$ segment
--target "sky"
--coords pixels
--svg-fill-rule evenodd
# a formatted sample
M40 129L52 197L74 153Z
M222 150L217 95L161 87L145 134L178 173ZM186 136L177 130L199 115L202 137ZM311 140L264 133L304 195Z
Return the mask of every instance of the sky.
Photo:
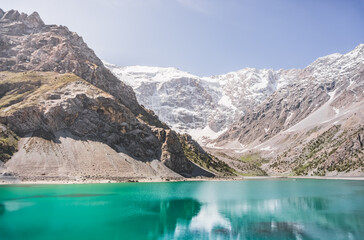
M61 0L0 0L0 8L6 10L15 9L29 14L35 11L39 13L46 24L66 25L71 31L77 32L102 60L121 66L138 65L173 67L201 76L210 76L238 70L246 67L279 69L284 68L304 68L319 57L334 53L345 53L353 49L359 44L364 42L364 0Z

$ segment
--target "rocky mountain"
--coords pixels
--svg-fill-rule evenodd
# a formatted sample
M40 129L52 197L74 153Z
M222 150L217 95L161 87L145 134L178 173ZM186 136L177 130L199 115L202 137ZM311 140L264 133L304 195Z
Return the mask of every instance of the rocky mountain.
M183 71L173 68L146 67L142 66L119 67L104 62L105 66L109 68L119 79L133 88L140 103L148 108L152 109L161 119L178 132L188 133L201 142L218 137L223 132L229 128L233 122L252 108L261 102L278 89L290 81L293 70L287 71L274 71L270 69L261 70L249 68L223 75L208 77L199 77ZM280 76L285 73L284 77Z
M207 77L200 77L172 68L165 68L134 66L130 67L119 67L109 64L105 64L119 79L132 86L140 103L155 111L160 117L164 121L174 129L184 132L188 132L207 147L217 149L230 149L234 156L258 152L273 161L271 165L265 163L264 170L271 174L289 174L308 161L295 160L302 152L310 148L310 141L318 138L334 126L339 126L340 140L338 135L328 141L323 149L340 147L328 147L333 141L337 141L352 137L355 132L359 134L364 123L362 114L364 106L363 98L364 82L364 45L360 44L352 51L345 54L334 54L320 58L304 69L276 70L265 69L261 70L248 68L239 71L217 76ZM356 142L348 143L357 146L358 157L350 158L351 146L341 146L343 152L337 157L332 153L328 158L328 162L336 162L345 158L353 162L357 162L356 167L348 168L350 173L363 171L359 166L363 166L363 150L360 136ZM280 171L270 166L279 166L277 159L282 159L282 154L286 155L285 161L298 163L284 166ZM317 166L304 174L318 174L318 168L327 169L327 160L325 167ZM340 171L332 172L326 174L345 174ZM317 158L318 152L311 155L310 159ZM231 156L225 159L229 163Z
M202 169L194 163L195 159L189 159L182 147L186 139L170 129L151 111L139 105L132 88L120 81L108 70L80 36L63 26L45 24L36 12L29 15L12 10L6 12L0 11L0 124L1 130L0 153L2 164L0 171L26 179L53 178L75 179L84 178L121 178L174 177L203 175L210 176L215 175ZM206 153L201 152L208 159L212 157Z
M364 149L362 141L363 137L364 115L364 45L362 44L347 54L335 54L320 58L306 68L301 70L295 81L278 90L250 112L241 117L230 129L223 134L214 142L214 146L221 146L233 148L240 148L239 152L258 151L271 158L271 162L264 166L265 170L271 174L328 175L363 175L364 169Z
M0 173L17 176L23 179L83 179L88 178L117 179L195 176L234 175L238 173L258 175L363 175L364 157L363 137L364 113L364 44L345 54L334 54L320 58L304 69L277 70L248 68L222 75L209 77L200 77L172 68L145 67L141 66L121 67L102 62L80 37L63 26L46 25L37 13L29 15L13 10L3 12L0 8ZM204 151L188 134L206 146ZM178 134L174 130L187 134Z
M339 54L335 54L320 58L306 68L298 71L297 69L295 79L285 86L279 89L270 96L260 105L239 119L226 133L219 137L218 142L222 143L225 139L229 142L236 139L242 143L261 142L266 140L283 130L288 129L305 119L305 121L300 124L301 128L318 125L320 122L324 122L338 117L345 112L339 109L352 107L356 103L362 101L363 94L364 50L364 45L360 45L352 51L343 55ZM318 117L312 120L313 117L306 119L306 118L313 113ZM292 129L298 129L300 126L296 126Z

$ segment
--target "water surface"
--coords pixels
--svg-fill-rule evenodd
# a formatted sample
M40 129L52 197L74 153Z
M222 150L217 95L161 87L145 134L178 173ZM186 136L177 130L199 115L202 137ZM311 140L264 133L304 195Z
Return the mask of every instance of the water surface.
M0 240L15 239L118 239L319 239L364 239L364 181L295 179L285 180L256 180L229 182L194 182L148 183L95 184L75 185L0 185Z

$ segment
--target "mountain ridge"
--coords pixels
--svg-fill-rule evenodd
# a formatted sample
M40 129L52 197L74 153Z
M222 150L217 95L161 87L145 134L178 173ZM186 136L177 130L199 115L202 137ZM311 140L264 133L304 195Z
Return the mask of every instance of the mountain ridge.
M334 174L327 169L336 169L327 164L339 164L346 158L355 164L347 169L349 174L363 174L363 149L360 139L351 143L344 143L344 137L350 138L353 132L358 132L359 136L364 119L361 113L364 109L363 93L364 89L364 44L360 44L351 51L344 54L337 53L319 58L303 69L273 70L248 68L222 75L201 78L188 73L184 75L179 69L177 74L169 73L169 78L160 80L154 66L154 75L148 75L147 67L132 67L120 68L106 64L119 79L132 84L139 101L157 113L163 121L178 131L189 133L214 154L225 156L228 152L232 157L225 158L227 162L245 154L258 154L270 160L261 167L269 174ZM325 139L326 132L334 126L338 127L340 136L336 136L324 144L324 148L330 148L330 155L321 149L314 152L310 158L298 157L300 152L312 148L311 139ZM303 165L310 165L314 156L321 160L320 164L315 163L310 171L296 170ZM199 100L194 104L186 102L189 98ZM337 148L342 150L339 155L332 153ZM276 172L275 168L280 165L285 166ZM338 146L333 147L330 141L337 142ZM326 161L317 153L327 156ZM351 155L352 150L360 155ZM335 174L346 175L342 171ZM137 69L144 69L141 74ZM162 68L161 72L168 70Z
M161 119L174 129L181 132L187 132L202 143L207 140L216 138L230 127L232 123L251 109L262 102L269 96L281 88L292 82L296 82L314 68L322 67L326 64L330 64L337 59L347 54L343 54L336 53L319 58L304 69L278 69L280 70L247 68L225 74L208 77L199 77L172 67L166 68L139 66L118 67L115 65L104 62L106 67L108 67L119 79L132 86L137 95L138 101L145 106L153 110ZM192 99L199 99L195 105L185 103L189 94ZM351 53L353 54L363 48L364 44L359 44ZM202 134L205 134L206 139L198 137ZM313 76L322 81L322 76ZM172 92L177 88L180 92ZM198 95L203 95L200 100ZM181 87L187 88L188 85L188 89L181 89ZM165 93L169 91L173 93Z
M134 177L139 178L179 178L199 175L208 176L214 175L202 169L187 158L182 148L183 138L159 120L154 112L139 105L132 88L120 81L111 73L77 33L69 31L65 26L45 25L37 13L29 15L13 10L5 12L1 10L0 25L0 124L2 133L14 132L19 139L17 151L6 151L12 154L11 158L1 159L0 171L24 179L65 178L75 179L90 178L121 179Z

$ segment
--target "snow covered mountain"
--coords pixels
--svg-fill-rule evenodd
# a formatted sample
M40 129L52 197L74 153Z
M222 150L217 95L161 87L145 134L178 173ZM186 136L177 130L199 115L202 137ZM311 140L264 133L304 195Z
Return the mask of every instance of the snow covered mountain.
M214 139L228 129L243 116L250 112L270 96L280 90L287 92L295 91L297 87L305 88L312 85L331 82L338 77L347 75L357 63L362 62L362 50L364 45L361 44L354 50L346 54L333 54L320 58L304 69L279 70L247 68L222 75L207 77L201 77L173 68L137 66L120 67L104 62L105 66L109 68L119 79L133 88L140 103L146 107L153 110L159 117L176 131L188 133L201 142L207 139ZM293 118L287 116L286 126Z
M291 130L306 128L312 126L316 126L323 122L328 122L338 117L363 100L364 95L363 91L364 87L364 44L361 44L352 51L346 54L334 54L319 58L305 69L297 70L291 75L287 85L277 88L276 92L268 97L262 104L258 105L245 114L236 122L217 140L220 144L227 143L237 140L245 145L255 142L253 145L260 143L274 136L281 131L291 128ZM286 77L288 74L283 72L280 77Z
M175 68L168 68L137 66L120 67L104 62L105 66L109 68L120 80L133 87L139 102L146 107L151 109L165 122L178 132L187 132L202 143L205 139L214 139L230 127L232 123L250 109L260 103L273 93L278 89L287 84L293 77L296 70L284 71L286 70L275 71L268 69L259 70L252 68L247 68L236 72L232 72L227 74L209 77L200 77L180 70Z
M319 58L304 69L277 70L248 68L222 75L207 77L200 77L172 68L143 67L139 66L119 67L109 64L105 64L119 79L132 86L140 103L154 111L164 121L177 131L189 133L207 148L237 170L248 166L241 166L240 158L246 154L257 154L262 157L256 159L266 159L263 166L257 165L259 171L264 171L269 174L322 175L363 175L364 154L364 44L360 44L353 50L345 54L333 54Z

